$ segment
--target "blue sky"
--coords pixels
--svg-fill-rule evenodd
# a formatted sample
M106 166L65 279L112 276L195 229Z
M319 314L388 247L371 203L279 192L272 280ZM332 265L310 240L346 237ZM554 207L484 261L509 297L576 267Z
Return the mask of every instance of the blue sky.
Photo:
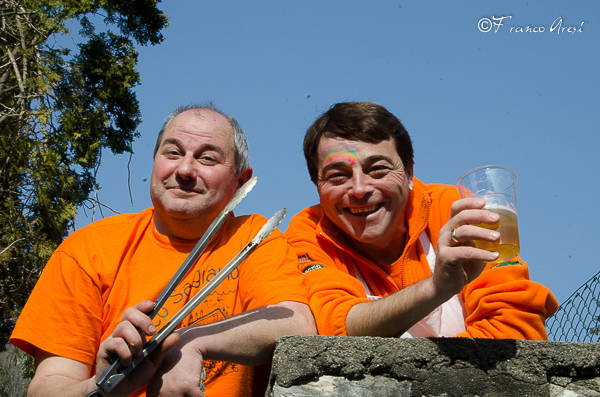
M151 205L148 190L154 141L165 116L178 105L212 101L222 110L235 116L248 135L252 166L259 179L257 186L235 213L258 212L268 217L284 206L289 212L283 230L294 213L317 202L316 192L307 175L301 144L306 127L333 104L340 101L373 101L386 107L402 121L412 137L415 151L415 176L427 183L455 184L462 172L479 165L497 163L510 166L519 174L518 189L521 256L529 263L531 278L549 287L561 301L599 270L600 259L594 250L598 243L598 213L594 204L600 192L598 157L600 114L600 1L375 1L340 0L291 2L270 0L250 2L166 1L159 5L170 19L162 45L140 48L139 67L142 83L136 89L142 112L141 137L135 142L130 168L132 204L128 192L127 156L103 155L103 165L99 172L100 200L120 212L136 212ZM91 212L81 210L75 225L80 228L91 221ZM490 23L503 17L502 23L485 32Z

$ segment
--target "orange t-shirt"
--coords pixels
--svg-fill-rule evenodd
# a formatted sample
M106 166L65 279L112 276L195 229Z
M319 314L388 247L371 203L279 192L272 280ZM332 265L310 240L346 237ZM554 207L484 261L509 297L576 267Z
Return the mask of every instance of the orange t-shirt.
M298 257L299 268L305 275L310 304L320 334L333 335L346 335L346 317L351 307L359 303L369 301L365 287L357 277L362 277L373 295L385 297L432 275L424 252L418 241L421 233L426 230L433 247L437 246L440 228L450 219L451 205L461 197L455 187L442 185L426 185L414 178L414 186L406 207L408 232L402 256L390 265L377 265L354 249L340 230L327 219L319 205L307 208L293 217L285 235L294 248ZM464 309L466 331L456 336L493 338L548 339L543 322L558 309L557 301L547 288L530 280L527 264L518 257L509 262L487 264L483 272L463 289L459 296Z
M11 343L31 354L35 346L52 354L76 360L90 365L92 375L97 351L101 342L109 336L120 321L125 310L143 300L155 300L193 248L195 242L173 239L156 232L153 226L153 209L149 208L137 214L120 215L104 219L74 232L58 247L47 264L18 320L11 337ZM183 322L181 326L195 325L219 321L254 308L286 301L307 302L306 294L292 249L279 231L275 231L201 303ZM260 214L229 218L209 244L194 266L175 290L153 321L158 329L201 288L251 240L266 221ZM227 362L205 361L206 377L206 395L222 396L249 395L255 387L252 367Z

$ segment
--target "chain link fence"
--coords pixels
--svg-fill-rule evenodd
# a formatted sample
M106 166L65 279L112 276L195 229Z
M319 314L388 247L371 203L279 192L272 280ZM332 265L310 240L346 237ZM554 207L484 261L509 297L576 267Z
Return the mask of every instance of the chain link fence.
M600 272L598 272L580 287L564 302L553 316L547 319L546 323L546 327L550 341L579 342L600 342Z

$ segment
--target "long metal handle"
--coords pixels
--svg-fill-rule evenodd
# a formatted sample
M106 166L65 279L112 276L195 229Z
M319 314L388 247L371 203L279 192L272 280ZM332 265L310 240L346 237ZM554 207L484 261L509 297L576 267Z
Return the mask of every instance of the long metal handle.
M220 228L232 211L253 188L257 181L257 177L254 176L238 189L235 194L227 205L211 223L203 235L194 247L186 259L155 301L154 306L149 315L151 319L158 313L175 288L181 281L206 247L212 238Z
M129 366L119 370L116 368L109 373L108 369L102 375L96 384L103 393L107 393L111 391L149 355L196 307L200 303L245 259L277 226L286 214L287 210L285 208L276 212L259 231L251 241L245 245L239 253L224 267L192 298L146 343L141 354L135 358Z

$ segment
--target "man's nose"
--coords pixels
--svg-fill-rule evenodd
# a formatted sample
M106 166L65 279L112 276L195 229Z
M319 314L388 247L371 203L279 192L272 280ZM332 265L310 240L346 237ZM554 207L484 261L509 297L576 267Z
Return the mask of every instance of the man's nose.
M191 179L196 177L195 159L191 156L184 156L180 161L177 167L177 175L184 179Z
M353 173L351 180L352 185L351 186L350 194L358 198L362 198L363 197L372 191L372 187L369 180L369 176L364 174L362 171L357 171Z

